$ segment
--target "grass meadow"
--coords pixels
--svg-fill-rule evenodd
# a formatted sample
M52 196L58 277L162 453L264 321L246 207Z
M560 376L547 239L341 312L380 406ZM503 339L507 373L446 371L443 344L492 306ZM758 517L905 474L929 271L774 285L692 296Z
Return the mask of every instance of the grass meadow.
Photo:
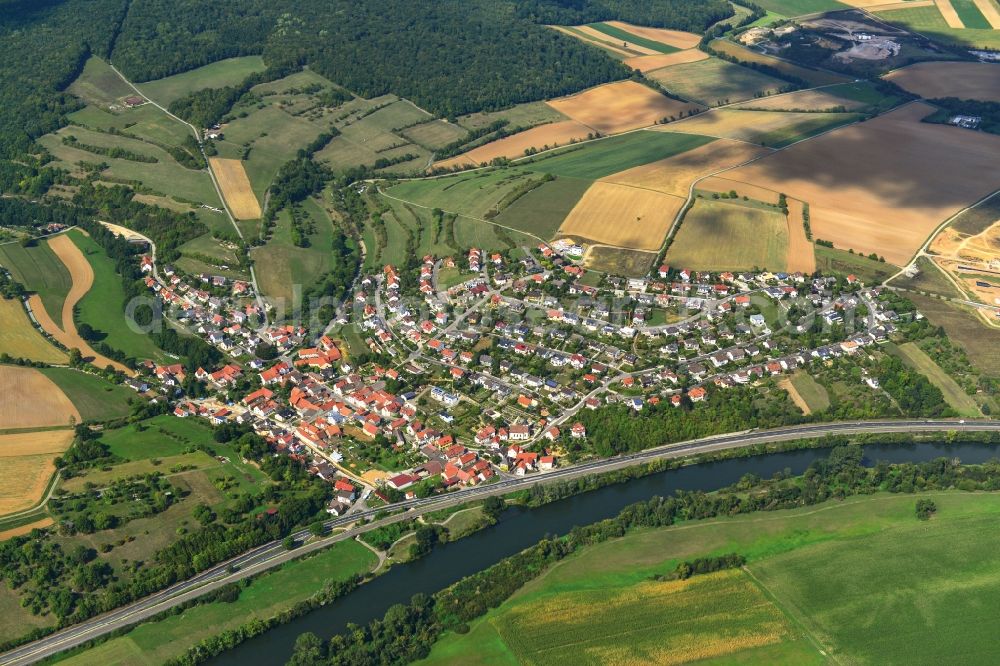
M130 410L128 400L136 394L124 386L112 384L99 377L69 368L50 367L39 369L63 391L80 413L82 419L86 421L104 421L127 416Z
M897 269L894 265L873 260L861 255L838 249L814 245L814 249L817 269L827 273L855 274L861 280L869 284L880 283L895 273Z
M830 502L807 508L693 522L659 530L641 530L577 552L523 587L499 607L472 623L468 634L446 634L421 664L614 663L654 662L659 657L676 664L827 663L824 652L842 663L941 663L960 653L965 663L989 663L992 646L990 618L995 614L1000 555L981 534L1000 517L1000 494L933 493L939 511L930 522L918 521L913 513L916 496L879 494ZM679 561L731 552L748 558L746 569L696 577L682 582L651 582L650 575L669 573Z
M806 14L849 9L848 5L832 0L763 0L758 4L768 11L788 17L793 17Z
M713 138L690 134L640 130L609 138L587 143L568 150L544 157L523 166L528 169L572 178L597 179L631 168L673 156L712 142Z
M137 84L142 93L162 106L166 107L175 100L202 89L209 88L219 88L238 84L251 74L263 71L266 67L261 56L246 56L221 60L189 71L156 80Z
M787 265L788 235L785 216L778 211L708 200L698 200L693 208L688 212L667 253L666 260L668 264L695 270L749 270L757 268L783 271Z
M810 413L814 413L821 412L827 409L831 404L829 395L824 386L815 380L808 372L800 370L795 372L788 378L791 385L809 408Z
M0 297L0 354L6 353L15 358L25 358L47 363L60 364L67 362L67 355L44 337L34 326L29 319L20 299L8 299Z
M561 176L525 194L508 207L496 218L496 222L540 237L547 240L552 238L565 218L590 186L592 181L585 179Z
M72 285L72 279L67 268L43 239L26 248L17 243L7 243L0 246L0 264L9 271L15 280L23 285L27 290L38 294L48 313L54 321L61 322L63 305Z
M932 383L940 389L946 402L960 415L966 417L980 417L982 414L975 400L949 375L931 358L912 341L901 345L889 347L890 352L897 356L908 366L916 370L927 377Z

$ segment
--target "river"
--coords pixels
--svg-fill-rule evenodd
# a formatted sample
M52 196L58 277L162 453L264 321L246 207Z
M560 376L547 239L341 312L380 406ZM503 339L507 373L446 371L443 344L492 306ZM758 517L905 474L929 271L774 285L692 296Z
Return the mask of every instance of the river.
M312 632L325 639L344 631L348 623L363 624L380 617L395 603L407 603L415 593L433 593L537 542L548 534L564 535L575 526L587 524L617 515L625 506L657 495L664 496L678 490L716 490L736 482L747 472L767 477L787 468L794 474L802 474L811 462L826 455L827 448L773 454L696 465L668 471L604 488L532 509L513 507L507 510L497 525L454 542L441 545L421 560L395 566L388 572L363 585L345 597L252 639L208 662L214 666L283 665L290 655L297 635ZM956 457L966 463L980 463L999 456L994 447L977 444L948 445L929 443L910 445L874 445L865 447L865 461L918 462L943 457Z

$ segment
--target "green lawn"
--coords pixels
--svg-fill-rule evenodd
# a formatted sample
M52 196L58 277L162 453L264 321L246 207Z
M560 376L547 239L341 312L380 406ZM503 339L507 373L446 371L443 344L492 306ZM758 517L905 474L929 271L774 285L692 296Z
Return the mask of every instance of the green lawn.
M558 177L553 181L546 183L522 196L504 210L495 220L500 224L533 234L547 240L553 237L565 218L590 186L592 181L584 179L568 177Z
M101 441L109 447L111 453L127 461L135 461L155 457L176 456L193 446L203 444L214 447L218 446L212 438L212 428L202 419L181 419L168 414L155 417L139 424L130 424L125 427L106 431L101 436Z
M788 235L786 217L777 210L768 210L707 200L698 200L693 208L688 212L667 253L666 260L668 264L695 270L749 270L757 268L783 271L787 265Z
M57 322L62 322L62 308L72 284L72 279L67 268L52 251L44 239L27 248L21 247L20 243L7 243L0 246L0 265L9 270L13 278L28 290L38 294L50 317Z
M745 67L716 58L710 58L694 62L674 65L651 71L646 75L661 84L670 92L688 100L711 106L737 102L775 93L789 86L788 82L767 75Z
M589 24L589 27L602 33L628 43L640 46L662 53L671 53L676 52L680 49L658 41L642 37L617 27L602 22Z
M949 375L931 358L913 342L888 348L900 357L905 364L923 374L936 386L940 389L946 401L959 415L969 417L978 417L982 415L974 399L959 386L957 382Z
M263 71L266 67L261 56L247 56L222 60L185 72L153 81L143 83L138 85L143 94L165 107L175 100L202 89L209 88L219 88L240 83L250 74Z
M125 305L125 294L120 276L115 272L115 265L100 246L88 236L75 232L70 232L71 239L83 253L94 271L94 284L77 305L77 323L87 323L96 331L100 331L106 336L102 341L109 346L137 359L163 359L163 353L146 334L135 332L130 326L124 311Z
M468 634L445 634L422 664L613 663L647 663L670 657L671 663L786 664L827 663L819 648L841 663L946 663L958 653L965 664L992 662L992 624L1000 588L1000 555L984 535L1000 516L1000 494L934 493L939 511L929 523L914 517L915 496L879 494L794 510L691 522L670 528L637 531L577 552L516 592L513 597L471 624ZM670 572L680 560L735 551L749 558L746 570L691 578L686 584L651 582L650 575Z
M105 421L127 416L130 410L128 400L137 396L134 392L123 386L112 384L99 377L73 369L52 367L39 369L64 392L80 413L84 421Z
M587 179L598 179L627 169L670 157L712 142L713 138L696 135L641 130L585 144L577 148L524 165L528 169L568 177Z

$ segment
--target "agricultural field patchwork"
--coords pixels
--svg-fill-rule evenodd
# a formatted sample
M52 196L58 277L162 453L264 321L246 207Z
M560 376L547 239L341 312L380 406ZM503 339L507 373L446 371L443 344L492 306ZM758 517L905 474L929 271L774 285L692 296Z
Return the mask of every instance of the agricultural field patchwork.
M905 2L902 9L895 5L887 11L877 11L875 15L886 21L925 35L930 38L944 43L958 45L963 47L983 49L1000 49L1000 32L997 28L979 29L966 26L954 27L949 25L939 8L933 4L918 6L918 2ZM981 4L976 3L983 15L995 20L999 18L983 12Z
M553 238L563 221L592 184L589 180L561 176L532 190L504 209L493 221L547 240Z
M527 154L573 143L593 137L594 129L575 121L568 120L560 122L538 126L480 146L458 156L435 163L434 167L449 168L460 166L478 166L499 157L514 159L523 157Z
M724 203L719 201L699 199L685 217L666 255L667 264L695 270L752 270L756 268L777 271L786 270L788 258L788 230L785 216L780 211L734 203Z
M726 39L720 39L712 40L710 47L716 51L735 58L739 61L745 63L753 63L766 66L780 71L783 75L790 76L804 81L812 87L850 82L850 77L833 72L800 66L747 48Z
M673 94L706 106L718 106L778 93L791 85L789 83L745 67L714 58L694 62L670 66L645 73L649 78L656 81Z
M552 108L578 122L604 134L613 134L652 125L666 118L683 115L698 109L698 105L671 99L635 81L621 81L600 86L572 95L547 102ZM676 66L689 67L699 63Z

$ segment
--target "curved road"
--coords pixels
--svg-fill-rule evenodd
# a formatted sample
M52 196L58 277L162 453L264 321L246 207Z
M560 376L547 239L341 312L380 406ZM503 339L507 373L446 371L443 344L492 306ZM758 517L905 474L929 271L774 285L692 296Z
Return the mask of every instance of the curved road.
M971 421L910 419L812 424L713 436L646 450L638 453L576 465L526 477L505 479L493 484L463 489L441 496L403 501L388 508L404 511L303 545L287 552L279 541L268 543L131 604L73 626L0 655L0 666L30 664L114 631L140 622L228 583L251 576L305 554L387 524L411 518L421 514L492 495L504 494L538 484L544 484L628 467L658 459L676 458L745 447L757 444L843 434L884 433L977 432L1000 431L1000 421L986 420ZM372 519L386 508L366 511L326 521L327 528L344 528L361 519ZM293 535L300 542L310 538L309 530L301 530Z

